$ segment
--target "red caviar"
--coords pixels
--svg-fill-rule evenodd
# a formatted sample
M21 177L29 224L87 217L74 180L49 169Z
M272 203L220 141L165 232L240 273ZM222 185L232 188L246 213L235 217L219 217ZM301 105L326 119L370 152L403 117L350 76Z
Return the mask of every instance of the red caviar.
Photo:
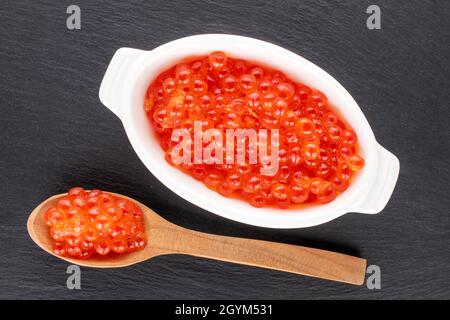
M144 107L149 119L158 135L167 160L171 165L177 167L224 196L240 197L256 207L275 206L286 208L294 204L307 203L320 204L330 202L347 189L356 172L364 168L364 160L358 153L357 133L331 108L325 95L319 91L291 80L281 72L246 61L232 58L221 52L213 52L207 56L183 61L160 74L148 87ZM269 176L261 174L262 163L244 165L240 164L193 162L175 164L171 157L173 148L179 141L172 136L175 129L183 129L193 137L194 121L201 121L204 128L216 128L225 136L225 130L238 128L279 129L279 168L276 174Z
M69 256L81 259L87 259L94 255L107 255L111 253L121 254L145 248L145 240L143 214L142 210L129 200L98 190L90 191L77 187L69 190L69 192L46 211L45 221L48 226L51 238L55 241L53 249L54 253L61 256Z

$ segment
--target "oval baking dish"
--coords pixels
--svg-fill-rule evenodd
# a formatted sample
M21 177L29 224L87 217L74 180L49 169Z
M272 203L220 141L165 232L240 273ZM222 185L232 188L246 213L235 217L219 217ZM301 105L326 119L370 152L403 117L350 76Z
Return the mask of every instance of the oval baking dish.
M399 173L399 161L394 155L378 144L368 122L354 99L334 78L317 66L292 52L270 43L246 37L220 34L206 34L183 38L168 43L149 51L127 48L122 48L117 51L111 60L100 87L99 95L100 101L121 119L128 137L138 156L154 176L175 193L190 202L208 211L233 220L257 226L276 228L297 228L313 226L332 220L348 212L378 213L385 207L394 189ZM224 51L227 55L263 64L282 71L292 79L322 91L334 107L351 125L358 136L361 152L365 159L365 166L346 191L330 203L318 206L311 206L296 210L287 210L272 208L256 208L244 201L224 197L182 172L173 168L165 161L163 152L147 118L143 106L147 88L151 81L161 72L186 57L205 55L217 50Z

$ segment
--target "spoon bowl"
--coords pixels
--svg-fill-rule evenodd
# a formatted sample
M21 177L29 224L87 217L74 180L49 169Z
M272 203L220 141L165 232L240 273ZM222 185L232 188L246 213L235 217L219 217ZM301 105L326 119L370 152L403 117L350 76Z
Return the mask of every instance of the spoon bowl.
M30 236L37 245L47 252L59 258L74 264L82 266L100 268L110 268L123 267L135 264L141 262L150 258L148 250L151 246L147 245L145 249L126 254L102 256L94 255L90 258L86 260L78 259L65 256L56 255L53 251L53 246L54 240L50 237L49 228L45 222L44 215L47 210L52 206L54 206L59 199L67 195L65 192L64 194L55 195L49 198L36 207L30 215L27 224L27 228ZM157 214L141 203L131 198L115 193L108 193L114 196L124 198L139 206L144 214L144 222L145 230L149 230L151 225L156 225L157 220L163 220ZM147 231L146 233L148 245L150 242L148 238L149 234Z
M131 198L115 193L108 193L114 196L124 198L139 206L144 214L145 233L147 238L147 243L144 249L125 254L101 256L95 255L86 260L56 255L52 250L53 242L50 236L44 217L45 212L61 198L68 194L61 194L50 197L35 208L30 215L27 224L27 228L30 236L37 245L47 252L70 263L88 267L101 268L116 268L129 266L164 254L183 254L212 259L288 272L353 284L360 285L364 282L366 267L366 260L364 259L334 252L286 244L257 240L214 235L191 230L178 226L167 221L145 205Z

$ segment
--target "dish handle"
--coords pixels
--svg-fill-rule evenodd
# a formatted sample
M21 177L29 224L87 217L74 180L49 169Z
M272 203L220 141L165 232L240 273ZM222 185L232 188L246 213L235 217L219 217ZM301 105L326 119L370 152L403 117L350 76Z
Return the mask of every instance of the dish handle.
M349 211L371 214L380 213L387 204L392 194L398 178L400 166L398 158L379 144L377 145L378 151L378 168L377 168L375 181L368 192L367 196L356 205Z
M131 66L145 51L131 48L121 48L116 51L109 64L100 86L99 93L99 98L101 102L117 116L121 119L120 110L120 103L123 90L125 83L125 77Z

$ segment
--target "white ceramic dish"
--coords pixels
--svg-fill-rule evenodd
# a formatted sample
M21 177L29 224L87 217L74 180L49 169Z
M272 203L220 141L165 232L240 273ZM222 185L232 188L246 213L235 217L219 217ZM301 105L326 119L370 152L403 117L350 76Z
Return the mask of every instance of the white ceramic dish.
M208 211L233 220L257 226L276 228L297 228L313 226L332 220L348 212L378 213L385 207L392 193L399 174L399 161L395 156L377 143L370 126L356 102L346 90L331 76L319 67L292 52L270 43L246 37L220 34L206 34L183 38L165 44L151 51L123 48L117 50L110 63L101 84L99 95L100 101L121 119L128 137L137 154L152 174L171 190L188 201ZM163 152L155 135L153 134L143 108L144 99L148 85L161 71L170 67L187 56L204 55L220 49L233 57L238 57L267 65L282 71L292 79L320 90L326 94L329 100L350 123L358 135L361 151L366 161L365 166L347 190L333 201L325 205L313 206L297 210L285 210L273 208L256 208L243 201L227 198L209 189L200 182L172 167L165 161Z

